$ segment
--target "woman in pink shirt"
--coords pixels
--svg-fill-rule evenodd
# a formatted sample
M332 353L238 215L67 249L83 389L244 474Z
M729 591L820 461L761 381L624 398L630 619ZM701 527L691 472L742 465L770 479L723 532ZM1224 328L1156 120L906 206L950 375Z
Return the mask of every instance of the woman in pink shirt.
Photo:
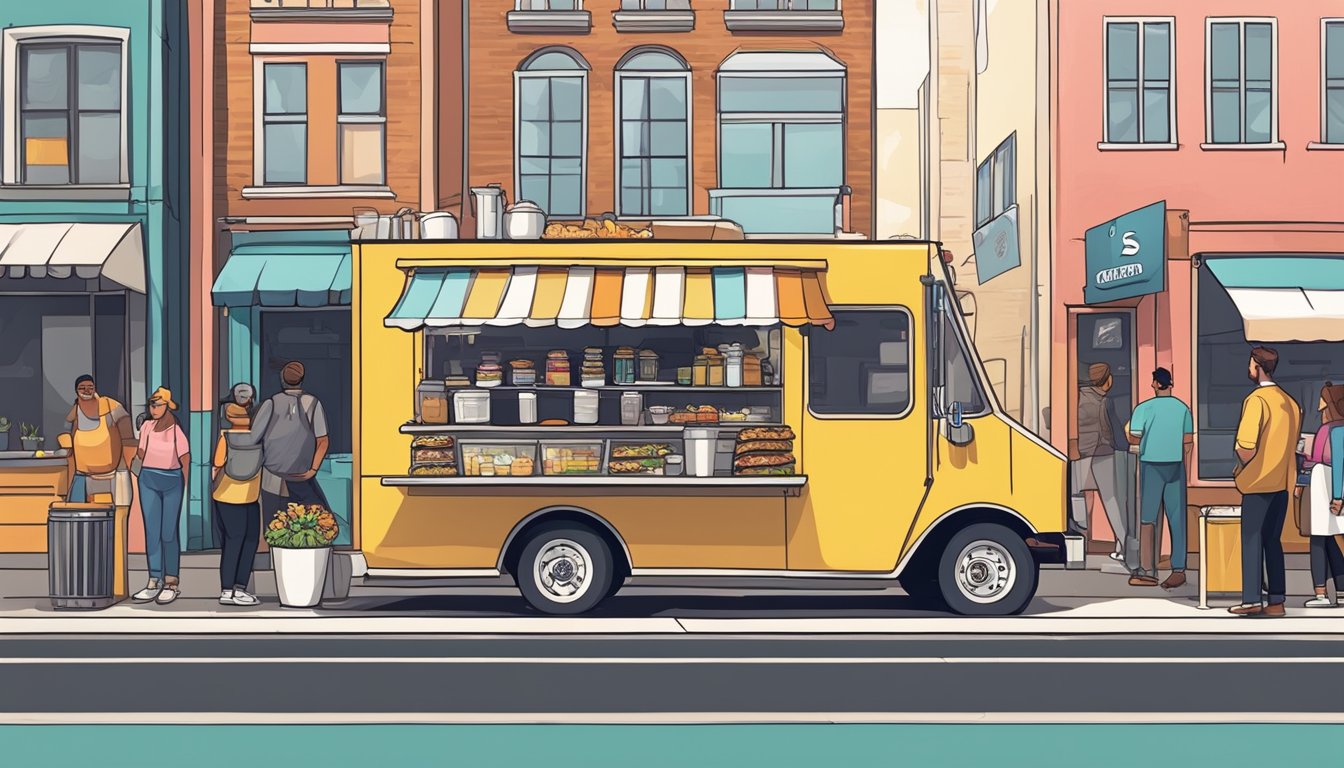
M156 602L162 605L170 604L180 595L179 578L180 549L178 523L190 465L189 442L174 413L177 408L168 389L159 387L149 399L149 420L141 428L137 456L140 466L138 475L141 506L144 520L149 577L148 586L132 597L137 602Z
M1344 556L1334 536L1344 532L1341 518L1331 513L1330 505L1333 494L1331 472L1332 452L1330 435L1331 431L1344 425L1344 386L1327 384L1322 388L1318 409L1321 414L1322 425L1315 435L1310 455L1306 458L1306 468L1309 473L1307 508L1309 512L1305 527L1309 535L1310 566L1316 595L1304 605L1309 608L1335 608L1338 604L1328 596L1327 581L1333 575L1338 592L1344 593ZM1300 500L1303 492L1300 486L1296 491ZM1303 514L1303 505L1298 505L1299 515Z

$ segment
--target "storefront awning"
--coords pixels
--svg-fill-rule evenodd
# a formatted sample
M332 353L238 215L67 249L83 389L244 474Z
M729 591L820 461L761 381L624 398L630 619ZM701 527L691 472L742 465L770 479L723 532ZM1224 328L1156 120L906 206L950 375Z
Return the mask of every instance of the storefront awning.
M1206 257L1204 264L1227 291L1242 317L1247 340L1263 342L1314 341L1344 341L1344 258L1325 256L1295 256L1280 255L1257 257Z
M213 301L216 306L317 307L351 304L351 251L347 233L342 231L334 234L321 232L278 232L240 233L235 236L235 246L213 286Z
M12 278L69 278L94 279L102 277L137 293L146 293L145 263L141 230L139 223L26 223L0 225L0 275Z
M526 325L532 327L555 326L563 328L626 326L716 325L737 326L805 325L834 326L817 270L766 266L730 267L553 267L521 266L509 268L418 268L409 270L405 291L384 324L413 331L426 327L494 326Z

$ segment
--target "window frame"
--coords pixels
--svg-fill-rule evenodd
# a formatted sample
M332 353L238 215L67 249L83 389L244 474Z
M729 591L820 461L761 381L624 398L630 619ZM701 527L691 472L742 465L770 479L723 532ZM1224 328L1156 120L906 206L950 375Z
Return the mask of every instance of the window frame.
M90 25L45 25L7 28L3 30L1 71L3 75L2 92L5 113L11 117L0 128L3 133L3 157L0 161L0 185L32 189L104 189L130 187L129 158L131 144L128 129L130 62L130 28ZM21 68L19 64L21 49L28 44L76 45L119 45L121 58L120 125L120 162L118 182L81 183L77 182L77 156L71 155L70 182L65 184L26 183L21 181L20 150L21 133L20 112ZM73 124L67 128L72 137L78 129ZM73 73L76 67L72 61L69 69ZM67 107L67 113L80 110ZM71 98L77 100L77 93L72 93Z
M728 11L773 13L784 12L806 12L810 11L827 13L843 11L842 0L833 0L835 7L815 9L806 7L796 8L794 3L800 0L772 0L783 7L769 8L751 8L737 7L738 0L730 0ZM749 0L754 3L760 0ZM802 0L805 4L806 0Z
M255 62L254 93L254 183L261 189L280 187L308 187L311 183L309 155L311 148L311 99L309 95L310 72L308 62L283 59L269 59L257 58ZM268 181L265 174L266 141L265 130L269 124L298 124L304 124L305 138L303 162L304 170L302 181ZM287 114L272 116L266 112L266 66L302 66L304 73L305 108L301 120L293 119L294 115Z
M848 123L848 68L840 70L815 70L785 69L765 71L717 71L715 79L716 163L718 189L771 191L777 194L781 191L825 189L834 189L845 186L848 175L848 148L849 144ZM841 102L839 111L813 112L724 112L722 80L726 77L745 79L780 79L789 78L812 79L839 79L841 83ZM839 125L841 134L840 159L840 183L836 187L788 186L784 177L784 127L792 124ZM772 134L771 147L771 185L767 187L752 187L730 186L725 184L723 164L723 127L725 123L764 125L770 126Z
M1176 18L1172 16L1105 16L1102 25L1102 109L1103 118L1101 146L1117 148L1171 148L1179 145L1177 126ZM1138 141L1119 141L1110 136L1109 109L1110 82L1109 63L1109 33L1111 24L1138 24L1138 30L1136 71L1137 107L1137 129ZM1149 24L1167 24L1169 29L1167 90L1168 94L1168 140L1163 142L1146 140L1144 132L1144 85L1146 80L1143 69L1145 46L1145 26Z
M565 46L547 46L538 49L529 54L513 72L513 178L515 199L522 200L521 145L521 120L520 107L521 87L523 79L548 79L562 77L577 77L581 79L582 96L580 127L580 183L579 212L573 216L566 214L554 214L549 210L545 211L547 218L580 218L587 215L587 193L588 173L587 169L590 120L589 107L590 96L589 83L590 64L576 51ZM576 69L527 69L528 62L537 60L543 55L551 52L563 53L576 63ZM548 152L548 162L553 160L553 155Z
M1331 87L1328 82L1327 63L1327 50L1328 30L1331 25L1336 25L1344 29L1344 17L1326 17L1321 19L1320 72L1320 133L1318 142L1313 142L1315 146L1335 148L1344 148L1344 139L1333 142L1329 141L1328 122L1328 97ZM1338 90L1344 91L1344 81L1340 85L1334 87ZM1344 57L1344 50L1339 54Z
M907 306L899 304L883 304L879 305L831 305L832 316L850 312L882 312L904 315L907 322L907 345L906 364L910 395L903 411L896 413L820 413L812 408L812 362L814 335L821 332L810 328L805 335L804 361L806 409L810 417L819 420L886 421L899 421L908 418L914 412L919 390L917 379L915 349L917 330L913 310Z
M1278 17L1239 16L1217 17L1210 16L1205 19L1204 85L1205 93L1205 140L1201 148L1208 149L1243 148L1258 149L1281 149L1285 147L1279 132L1279 61L1280 55ZM1238 127L1240 140L1236 142L1216 142L1213 137L1214 118L1213 101L1213 55L1212 34L1214 26L1220 24L1235 24L1238 28L1239 75L1238 79L1240 102ZM1270 50L1270 134L1268 142L1246 142L1246 28L1247 24L1267 24L1271 27Z
M615 188L614 213L619 218L680 218L694 215L693 194L694 187L693 114L693 74L688 62L679 54L671 48L656 46L640 46L626 53L614 70L615 150L614 154ZM682 158L686 164L686 214L664 216L660 215L627 213L622 210L623 187L622 168L624 157L624 136L623 91L625 78L642 79L681 79L685 87L685 105L686 149ZM650 70L622 68L621 64L633 60L642 53L659 53L670 56L682 64L682 70ZM653 190L651 183L647 189Z
M369 187L376 188L385 187L388 182L387 153L388 131L387 60L383 59L337 59L335 63L336 67L336 83L337 179L337 184L343 187ZM348 124L380 125L382 129L381 154L381 176L378 182L347 182L344 177L344 133L343 126ZM380 101L378 113L347 113L343 111L342 82L342 68L348 65L363 66L375 66L379 67L380 89Z
M552 0L543 0L546 6L544 9L526 8L522 6L531 4L534 0L514 0L514 12L520 12L543 13L565 13L580 12L585 10L583 0L570 0L575 3L575 8L552 8Z
M975 229L978 230L1017 205L1017 171L1016 132L1013 131L990 152L976 168L974 196L975 205L974 218ZM1000 168L1011 151L1011 159L1012 177L1004 190L1011 193L1011 201L1005 195L1002 200L998 199ZM989 171L989 200L988 215L981 220L980 212L980 174L987 167ZM996 202L1004 203L1001 208Z

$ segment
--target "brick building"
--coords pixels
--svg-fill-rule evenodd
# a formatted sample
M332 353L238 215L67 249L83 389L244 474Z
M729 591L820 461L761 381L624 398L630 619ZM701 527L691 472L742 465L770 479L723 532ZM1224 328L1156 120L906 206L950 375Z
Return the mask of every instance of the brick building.
M466 187L500 183L510 201L529 198L554 218L573 219L610 212L633 220L717 214L740 223L748 234L834 236L839 230L873 235L872 175L874 10L871 2L640 1L522 0L470 3L467 24Z

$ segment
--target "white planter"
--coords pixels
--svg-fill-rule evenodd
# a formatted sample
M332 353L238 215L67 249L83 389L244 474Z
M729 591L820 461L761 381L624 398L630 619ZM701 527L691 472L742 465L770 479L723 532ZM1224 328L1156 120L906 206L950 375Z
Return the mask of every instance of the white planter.
M280 604L289 607L314 607L320 603L331 556L331 547L297 549L285 548L272 548L271 552Z

